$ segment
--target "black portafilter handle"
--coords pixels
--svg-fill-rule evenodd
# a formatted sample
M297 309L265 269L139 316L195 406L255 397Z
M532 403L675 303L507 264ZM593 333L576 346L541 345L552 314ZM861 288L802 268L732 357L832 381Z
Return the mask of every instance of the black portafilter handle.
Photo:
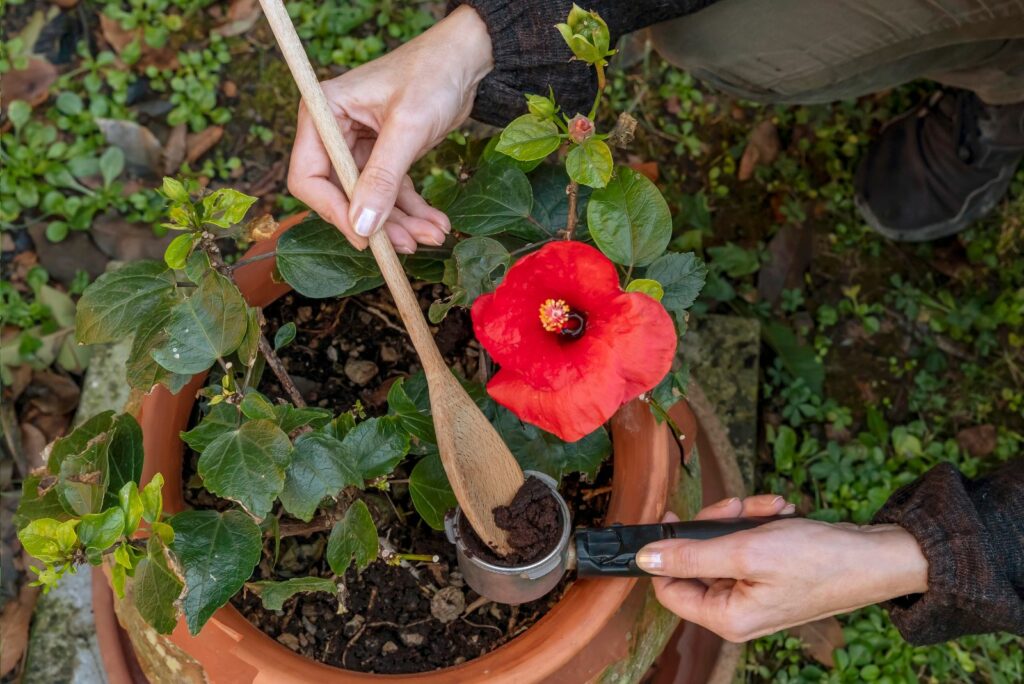
M683 539L706 540L757 527L785 517L759 517L632 525L615 524L609 527L597 528L576 528L575 535L576 569L579 577L641 577L650 575L636 566L635 559L637 552L650 543L667 539Z

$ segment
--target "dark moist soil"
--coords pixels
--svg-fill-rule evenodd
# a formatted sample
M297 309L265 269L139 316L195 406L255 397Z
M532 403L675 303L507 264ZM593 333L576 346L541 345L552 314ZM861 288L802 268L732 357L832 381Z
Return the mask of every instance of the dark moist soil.
M471 557L479 557L491 564L507 567L527 565L541 559L553 550L562 536L562 516L556 499L552 496L550 488L540 479L531 476L527 478L509 505L496 507L493 512L496 525L507 532L507 541L513 550L505 557L498 556L483 542L464 518L460 519L459 532Z
M251 623L295 652L320 662L357 671L390 674L422 672L451 666L481 656L523 633L556 604L576 578L569 573L551 593L536 602L514 606L489 602L467 587L458 569L454 547L438 532L425 525L414 511L406 482L412 461L397 467L389 492L365 491L362 497L371 510L384 546L400 553L437 555L437 562L415 562L397 567L378 559L361 573L349 568L344 579L345 593L340 599L325 593L300 594L288 600L280 611L266 611L256 594L246 588L231 601ZM387 293L380 290L342 300L312 300L290 293L265 310L270 336L287 321L297 322L297 339L280 352L286 367L299 379L299 386L309 404L341 412L360 402L370 416L386 414L386 390L395 379L415 373L420 368ZM324 557L329 529L282 537L278 555L270 543L250 580L333 576ZM578 525L600 525L610 497L612 471L609 459L591 484L575 474L563 478L560 489ZM465 312L453 310L434 335L448 363L466 377L477 377L479 353ZM186 500L195 507L225 509L232 505L204 491L195 471L197 455L193 453L185 462ZM364 385L355 384L344 371L348 359L372 362L378 370ZM271 374L265 371L259 389L273 399L285 396ZM443 292L428 285L419 292L423 307ZM282 530L299 522L281 513Z

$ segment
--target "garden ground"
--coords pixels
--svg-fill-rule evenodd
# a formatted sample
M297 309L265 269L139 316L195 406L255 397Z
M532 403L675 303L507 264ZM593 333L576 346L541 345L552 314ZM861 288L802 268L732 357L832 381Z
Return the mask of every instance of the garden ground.
M866 523L892 491L942 460L952 461L971 477L1021 452L1024 434L1024 173L994 215L958 237L926 245L897 245L872 234L853 208L852 176L857 158L885 120L931 96L927 82L833 106L775 108L737 101L715 93L659 60L640 34L629 39L609 71L612 95L604 111L630 111L639 123L629 161L656 177L674 212L674 249L700 251L709 263L712 277L694 314L727 313L760 321L763 340L755 489L782 493L807 516ZM21 477L46 442L64 431L76 406L85 358L68 340L75 297L111 260L161 255L162 245L149 237L161 219L162 201L152 189L165 173L236 188L263 199L256 213L286 214L299 207L283 187L298 95L252 0L113 0L42 2L6 2L0 56L6 117L0 126L2 260L0 362L3 366L3 510L11 508ZM878 607L839 618L840 630L779 634L753 642L743 670L748 681L1020 681L1024 676L1022 640L1006 635L974 637L924 649L907 646ZM288 4L313 59L325 77L373 58L426 28L439 11L438 3L302 0ZM443 150L423 160L413 173L417 182L452 171ZM3 599L18 595L19 574L4 561ZM7 106L15 98L32 104Z

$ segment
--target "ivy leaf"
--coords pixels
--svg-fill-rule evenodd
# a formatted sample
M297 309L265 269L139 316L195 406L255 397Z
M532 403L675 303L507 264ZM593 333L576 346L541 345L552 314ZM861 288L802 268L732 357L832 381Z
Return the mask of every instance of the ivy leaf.
M137 421L132 415L126 413L117 415L112 422L110 443L107 454L108 482L104 506L115 506L119 504L119 494L124 485L130 482L138 483L142 474L144 455L142 431Z
M78 538L87 551L94 550L101 553L113 545L124 533L126 518L121 508L115 506L101 513L84 515L76 530Z
M508 159L491 161L480 168L477 172L459 192L455 200L446 208L453 230L475 236L485 236L503 232L533 234L537 231L531 220L531 212L533 203L532 190L527 176Z
M389 418L372 418L358 424L346 434L342 443L345 449L347 461L354 466L364 480L369 480L389 473L409 451L409 436L397 428L395 419Z
M579 184L595 188L602 188L607 185L611 177L614 165L610 148L605 142L594 138L591 138L578 145L572 146L566 158L566 169L570 177Z
M331 410L314 407L297 408L289 404L278 404L273 407L275 415L274 419L285 433L289 434L301 427L309 425L316 429L324 426L332 420L333 416Z
M167 247L164 254L164 260L168 267L172 269L179 270L184 269L195 241L195 234L188 232L174 238Z
M275 351L279 350L289 344L295 339L297 329L294 322L288 322L277 330L274 337L274 347Z
M667 204L656 186L642 174L625 167L618 167L613 178L606 187L594 191L589 200L587 214L590 234L601 251L613 261L626 266L643 266L649 264L663 253L671 237L672 226L670 213Z
M409 477L409 491L415 509L429 526L437 530L443 530L445 514L458 504L445 472L439 455L435 452L427 455L416 463Z
M660 283L664 291L662 303L667 310L677 312L685 311L695 302L703 287L707 276L707 266L692 253L668 253L656 259L647 269L645 276Z
M280 499L285 509L294 516L307 522L312 518L320 502L328 496L335 496L345 487L350 485L358 487L363 486L363 479L355 467L343 443L324 433L313 432L303 435L296 440L291 460L286 471L284 487L280 494Z
M143 503L139 491L137 483L133 481L129 481L122 487L118 493L118 503L125 517L125 521L123 533L126 536L131 536L137 529L141 520L143 512Z
M316 577L299 577L281 581L263 581L251 582L246 585L258 594L265 609L273 611L281 610L285 602L298 593L323 592L337 595L338 587L334 580Z
M647 295L657 301L661 301L664 295L664 291L661 285L657 280L647 279L634 279L628 283L625 289L626 292L639 292Z
M230 510L223 513L211 510L189 510L176 515L169 521L176 535L171 548L180 565L185 579L186 590L182 605L190 633L196 635L212 615L240 590L259 561L262 548L262 532L247 514L237 510Z
M180 433L181 439L192 449L198 453L203 453L211 442L225 433L238 428L240 423L239 410L235 405L223 402L211 406L208 412L192 430Z
M22 492L13 521L16 528L21 528L34 520L45 518L52 518L63 522L70 517L61 504L58 495L56 487L51 485L41 489L40 485L43 483L43 475L34 475L30 474L24 478L22 485Z
M249 208L257 201L256 197L249 196L236 190L228 188L218 190L203 198L202 202L204 223L211 224L221 228L228 228L242 221Z
M522 468L540 471L558 480L568 473L582 472L591 477L595 477L601 464L611 452L611 444L607 433L603 427L575 442L566 443L554 435L522 421L505 408L498 406L496 418L493 422Z
M158 522L162 512L162 489L164 482L163 477L161 473L156 473L151 480L140 492L140 496L143 506L143 519L152 524Z
M59 473L63 462L69 456L82 452L93 439L100 434L108 431L113 424L115 412L109 410L97 414L75 428L70 434L55 441L50 451L47 467L51 473Z
M45 563L62 563L70 560L71 555L78 542L75 530L80 521L76 519L64 521L48 518L41 518L31 522L17 532L17 536L24 550L37 559Z
M135 571L133 586L133 596L136 607L143 619L160 634L171 634L177 623L177 603L184 585L170 564L165 546L158 537L154 536L148 540L146 557L140 561Z
M104 274L86 288L78 303L76 313L76 338L79 343L92 344L118 341L133 334L140 321L144 320L175 288L173 272L162 263L151 261L141 261L128 264L116 270Z
M343 576L353 560L358 571L364 569L377 557L379 546L377 531L367 506L362 500L357 500L349 508L342 519L333 528L328 541L326 556L332 571L339 577Z
M239 428L224 433L211 442L203 452L198 461L198 472L208 490L217 495L237 502L258 519L263 519L284 487L284 476L292 451L292 446L287 435L274 422L267 420L253 420L242 424Z
M352 247L344 237L335 227L320 218L305 221L284 233L278 241L276 263L281 276L298 292L308 297L319 298L354 295L380 286L383 281L373 256L369 250L361 252Z
M273 406L265 396L254 390L250 390L243 398L239 406L243 414L250 419L260 419L276 421L276 414Z
M446 261L454 275L454 279L448 277L447 267L445 283L450 286L451 294L447 299L432 303L428 315L432 322L437 323L445 317L450 309L455 306L471 306L474 300L482 294L492 291L510 265L511 257L507 249L497 241L487 237L476 237L461 241L454 247L452 259Z
M246 332L246 305L237 287L221 274L211 270L200 282L190 297L173 308L171 317L165 328L169 338L162 346L154 350L152 355L161 366L174 373L193 374L205 371L220 357L224 357L239 347Z
M495 150L520 161L530 161L542 159L558 149L562 141L562 137L557 126L552 120L539 117L533 114L525 114L511 121L502 132Z
M78 453L72 454L63 459L60 465L58 480L56 487L61 503L68 512L80 516L101 511L104 507L107 485L109 481L108 458L111 436L110 432L102 432L95 437Z
M402 429L422 442L430 444L436 444L436 437L432 419L429 410L429 403L427 412L422 411L407 394L405 388L405 378L401 378L392 384L387 397L387 401L390 415L396 416Z
M136 331L126 365L126 378L130 387L148 393L157 383L162 384L175 394L191 380L192 375L172 373L156 362L152 355L153 351L164 345L168 338L164 329L171 318L171 306L161 304L140 322Z
M246 330L242 341L236 351L239 360L247 367L252 367L257 358L259 350L259 342L262 335L262 330L260 324L260 308L247 306L246 309Z

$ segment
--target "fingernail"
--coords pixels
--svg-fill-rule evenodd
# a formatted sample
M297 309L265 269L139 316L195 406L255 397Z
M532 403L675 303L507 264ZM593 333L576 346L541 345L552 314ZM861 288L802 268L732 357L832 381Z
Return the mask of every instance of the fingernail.
M780 514L783 515L790 515L796 513L796 505L791 503L781 509Z
M377 229L379 220L380 213L373 209L365 208L360 211L354 226L355 231L359 236L368 237Z
M445 241L445 237L444 233L439 235L434 235L435 245L440 246L444 245Z
M655 551L646 551L642 550L636 554L635 559L636 565L640 568L646 571L657 571L663 569L664 565L663 558L661 552Z
M738 497L733 497L720 501L716 503L711 506L713 508L722 508L730 506L734 503L739 501Z
M408 254L410 255L415 253L415 249L405 245L399 245L395 248L397 252L404 254Z
M780 496L776 496L771 502L773 506L777 506L778 505L784 501L784 497Z

